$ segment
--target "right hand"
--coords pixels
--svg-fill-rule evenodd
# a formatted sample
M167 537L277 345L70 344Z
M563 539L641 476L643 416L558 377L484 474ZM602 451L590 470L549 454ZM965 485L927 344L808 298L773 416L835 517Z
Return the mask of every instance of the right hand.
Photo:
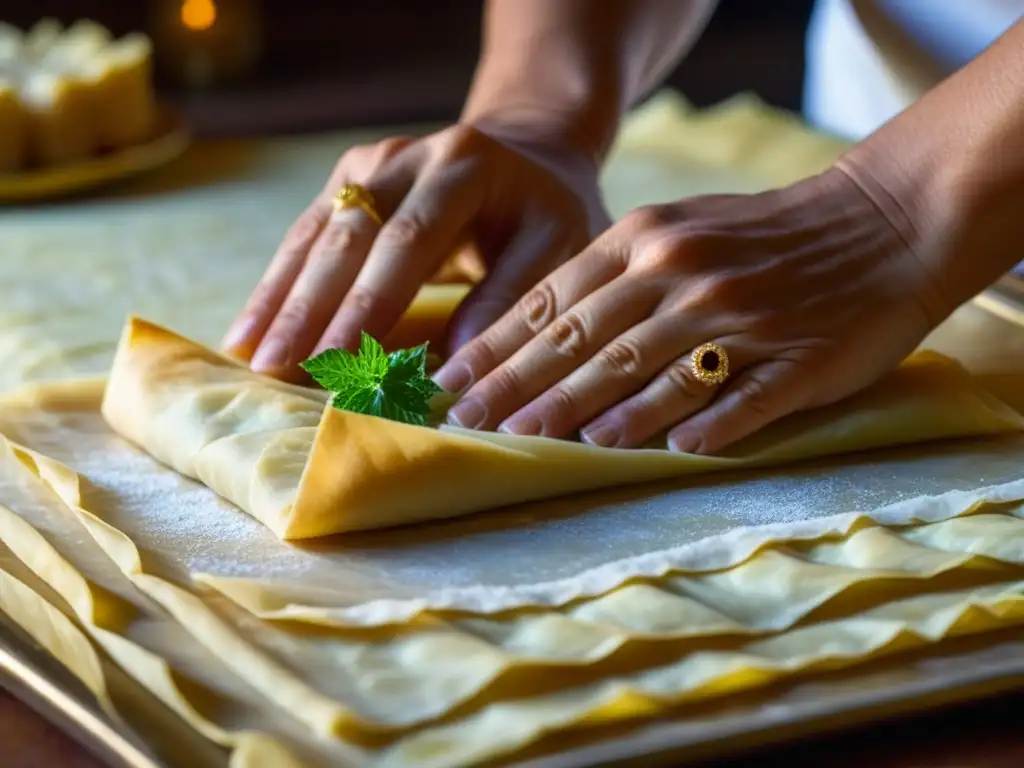
M578 252L611 223L600 196L597 165L569 143L548 138L559 132L546 129L458 124L423 138L391 138L374 145L354 147L343 155L323 189L293 224L223 344L230 353L251 361L252 370L294 380L302 374L297 364L328 347L356 349L361 330L381 339L391 330L421 288L460 247L471 241L484 261L486 275L460 306L449 328L449 351L454 351L498 319L532 286ZM380 228L360 209L333 210L332 197L345 182L356 182L370 190L384 224Z

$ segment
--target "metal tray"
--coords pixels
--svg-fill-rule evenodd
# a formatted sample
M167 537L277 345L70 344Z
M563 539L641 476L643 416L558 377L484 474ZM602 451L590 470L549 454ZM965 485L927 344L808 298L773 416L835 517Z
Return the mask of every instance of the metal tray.
M0 686L53 723L97 757L113 768L164 768L139 736L106 715L88 690L65 668L4 614L0 611Z

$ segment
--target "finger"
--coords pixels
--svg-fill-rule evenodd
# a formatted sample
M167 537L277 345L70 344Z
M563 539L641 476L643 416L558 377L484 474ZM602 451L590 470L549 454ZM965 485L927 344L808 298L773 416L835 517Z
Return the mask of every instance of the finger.
M348 150L334 168L326 184L310 205L289 229L248 302L225 336L222 345L229 353L245 360L251 359L284 303L307 258L308 254L331 216L333 194L349 177L364 178L370 170L401 151L411 143L412 139L405 137L396 137L371 146L357 146Z
M776 360L772 362L749 368L722 394L721 398L704 410L700 411L669 432L669 445L675 450L692 453L713 454L754 433L778 419L804 408L809 402L812 378L798 361Z
M287 378L298 377L298 364L309 356L355 277L361 264L360 254L366 254L378 229L376 223L360 210L346 209L334 213L311 249L303 267L252 359L251 366L254 371Z
M642 446L662 432L709 405L720 391L720 387L703 383L692 372L692 350L666 365L642 390L600 415L581 430L581 437L585 442L604 447L629 448ZM741 370L760 358L754 350L744 346L737 337L723 337L718 342L729 351L731 371ZM690 342L695 347L702 343L691 336Z
M417 178L394 214L386 222L376 237L361 269L319 344L321 348L353 344L363 330L379 339L389 332L410 304L423 284L460 245L466 227L476 212L481 199L480 188L482 181L479 167L474 163L444 160L436 161Z
M500 429L516 434L538 434L551 437L567 437L616 405L640 392L679 355L679 351L695 347L708 337L708 332L698 324L700 320L667 313L656 315L627 330L597 352L592 358L514 414L501 425ZM616 445L611 423L605 423L603 432L594 426L594 435L583 435L588 442L611 446ZM528 425L540 425L540 429L530 430ZM695 389L688 380L687 388Z
M286 378L295 378L301 375L297 365L317 349L317 344L345 296L353 284L379 230L379 226L367 212L357 208L345 208L333 212L311 248L302 269L269 327L252 360L252 370ZM363 185L374 198L376 211L382 217L388 216L412 185L416 171L415 158L399 155L380 169Z
M289 229L267 268L241 312L231 326L222 343L224 349L239 358L249 360L257 348L284 302L292 286L302 269L309 251L329 218L330 208L326 202L318 198L301 214Z
M559 265L574 255L586 244L565 232L561 225L553 221L539 222L525 222L494 262L494 267L463 301L450 321L448 334L449 352L453 353L483 332L507 312L525 293ZM460 391L469 384L468 380L458 381L449 370L449 378L438 383L450 391ZM461 367L455 370L469 373Z
M626 258L622 250L603 247L599 242L572 258L527 292L513 307L481 334L463 346L436 374L436 381L467 382L468 387L480 381L521 348L541 333L558 317L580 300L619 277L625 270Z
M504 430L516 434L546 435L543 421L525 417L502 423L507 418L587 362L610 341L647 318L663 296L660 287L652 281L618 279L598 289L560 315L539 334L471 388L448 414L454 421L464 427L489 429L501 423ZM475 417L475 424L467 423Z

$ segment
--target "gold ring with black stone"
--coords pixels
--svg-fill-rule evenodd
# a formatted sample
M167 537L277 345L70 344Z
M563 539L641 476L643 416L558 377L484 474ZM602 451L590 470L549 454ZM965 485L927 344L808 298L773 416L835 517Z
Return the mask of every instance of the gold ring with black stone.
M729 376L729 359L726 350L719 344L712 342L708 342L694 349L691 358L692 372L695 378L703 384L710 386L722 384Z

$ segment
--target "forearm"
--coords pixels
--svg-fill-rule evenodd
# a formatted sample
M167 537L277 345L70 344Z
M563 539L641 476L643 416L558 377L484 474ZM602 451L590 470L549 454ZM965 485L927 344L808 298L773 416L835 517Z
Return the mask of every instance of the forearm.
M856 179L867 180L867 191L903 230L904 238L934 276L937 294L945 299L945 312L966 301L1010 269L1022 258L1021 244L1024 240L1024 22L1018 22L993 46L839 160Z
M482 54L462 117L464 122L521 126L524 130L557 131L595 162L602 161L614 139L621 118L628 108L663 78L699 35L718 0L487 0Z

